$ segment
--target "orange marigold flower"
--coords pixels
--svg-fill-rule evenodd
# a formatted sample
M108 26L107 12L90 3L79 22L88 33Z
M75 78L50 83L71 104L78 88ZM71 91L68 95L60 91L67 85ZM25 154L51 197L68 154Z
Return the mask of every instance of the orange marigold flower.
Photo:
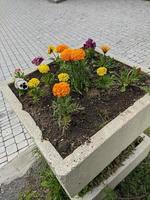
M70 61L71 59L71 55L73 50L69 48L67 49L66 49L62 52L60 56L63 61Z
M74 49L71 54L71 60L75 61L79 61L84 59L86 54L85 55L85 51L82 49Z
M70 94L70 85L68 83L64 82L62 82L54 84L52 91L54 96L60 97L64 97Z
M69 48L70 47L65 44L61 44L57 46L56 49L57 54L58 53L62 53L64 50Z
M104 54L106 54L111 48L111 46L107 44L102 44L104 45L100 45L102 46L100 47Z

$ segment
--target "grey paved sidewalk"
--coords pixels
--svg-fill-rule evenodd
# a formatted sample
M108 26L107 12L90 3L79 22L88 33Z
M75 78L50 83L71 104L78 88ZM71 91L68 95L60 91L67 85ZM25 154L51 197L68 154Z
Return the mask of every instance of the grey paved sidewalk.
M112 46L112 53L135 63L140 64L148 63L147 67L150 67L149 63L150 59L150 2L142 0L68 0L58 4L54 4L48 0L0 0L0 81L4 80L10 77L15 68L21 67L24 69L31 66L31 61L34 56L46 55L47 47L50 44L57 44L61 42L69 44L73 46L78 46L83 43L86 39L90 37L96 40L97 44L108 43ZM0 93L0 167L4 165L21 151L28 147L31 142L31 138L20 123L17 117L6 102L3 99L2 93Z

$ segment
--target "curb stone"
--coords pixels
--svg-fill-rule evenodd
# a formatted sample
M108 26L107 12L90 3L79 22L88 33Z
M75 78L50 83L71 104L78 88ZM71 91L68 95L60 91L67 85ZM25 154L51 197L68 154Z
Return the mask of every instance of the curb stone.
M22 152L6 165L0 169L0 185L4 184L8 184L12 181L18 178L23 176L33 164L33 163L38 159L34 156L33 151L35 148L35 146L33 145L26 150Z

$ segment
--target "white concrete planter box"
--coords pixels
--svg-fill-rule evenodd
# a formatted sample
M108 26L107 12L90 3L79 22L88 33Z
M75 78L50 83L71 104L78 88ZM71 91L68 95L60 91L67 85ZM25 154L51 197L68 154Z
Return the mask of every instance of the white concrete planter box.
M54 147L49 141L42 140L42 133L39 128L34 121L30 114L23 110L22 109L22 105L6 83L1 84L1 89L3 92L5 97L9 102L10 105L14 110L25 127L33 138L37 146L47 161L56 176L70 197L73 197L79 192L92 180L108 165L128 146L150 125L150 95L147 94L137 101L131 106L123 112L121 113L114 119L91 137L91 143L86 143L80 146L71 154L64 159L60 155ZM30 73L36 69L32 70L27 70L26 74ZM11 80L9 83L13 82Z
M150 139L147 135L143 134L142 133L141 137L144 137L143 141L138 145L134 151L134 153L130 155L128 159L127 159L123 162L121 167L111 176L103 182L98 186L94 188L90 192L86 193L83 197L75 196L77 197L72 198L72 200L100 200L104 199L105 195L104 189L107 187L114 189L134 168L147 156L150 150Z

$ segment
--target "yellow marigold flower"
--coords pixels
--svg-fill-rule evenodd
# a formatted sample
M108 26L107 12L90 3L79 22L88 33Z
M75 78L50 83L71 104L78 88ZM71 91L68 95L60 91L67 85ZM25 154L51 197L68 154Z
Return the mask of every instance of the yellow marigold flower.
M62 97L66 96L70 94L70 89L71 91L70 86L68 83L64 82L61 82L59 83L54 84L52 91L54 96L61 97Z
M69 75L66 73L60 73L58 76L59 81L62 82L67 82L69 79Z
M84 59L86 54L85 55L85 51L82 49L74 49L71 54L71 60L75 61L79 61Z
M97 74L100 76L105 76L103 75L107 74L107 68L105 67L99 67L97 70Z
M40 83L39 79L35 78L32 78L32 79L28 81L28 86L29 88L33 88L37 87Z
M57 54L58 53L62 53L64 50L69 48L69 46L65 44L61 44L57 46L56 49Z
M52 54L51 53L56 51L56 47L52 45L49 45L48 48L48 54Z
M70 61L71 59L71 55L73 50L69 48L67 49L66 49L62 52L60 56L63 61Z
M102 44L104 45L100 45L102 46L100 47L104 54L106 54L111 48L111 46L107 44Z
M44 64L42 64L38 66L38 69L40 73L44 74L49 72L50 70L49 66Z

